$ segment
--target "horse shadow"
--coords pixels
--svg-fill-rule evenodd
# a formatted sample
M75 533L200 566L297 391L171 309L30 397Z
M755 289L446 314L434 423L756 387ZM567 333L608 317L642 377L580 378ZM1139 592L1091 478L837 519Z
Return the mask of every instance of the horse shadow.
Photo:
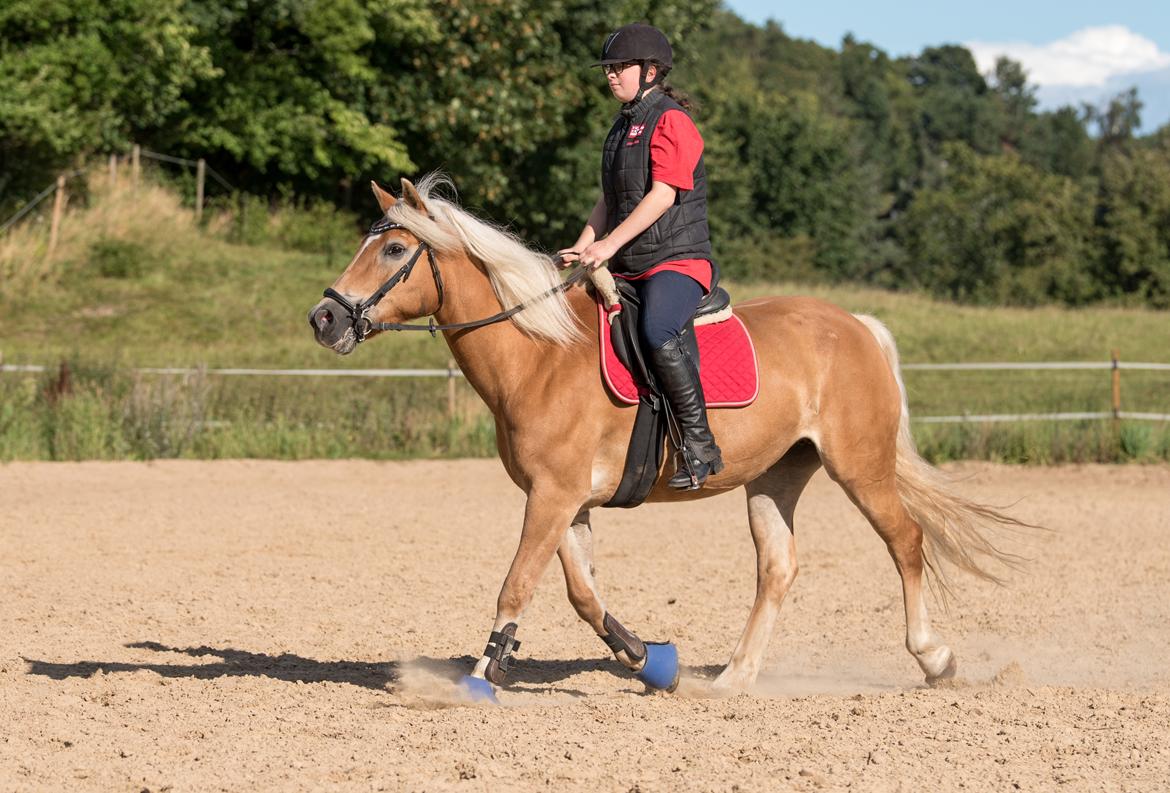
M209 680L226 677L258 677L288 682L345 684L378 691L392 691L401 685L403 673L408 667L422 670L454 682L472 669L478 659L468 655L439 658L422 656L406 661L367 661L353 660L323 661L289 653L274 654L259 653L228 647L175 647L152 641L126 643L126 648L185 655L199 659L213 657L216 661L192 664L174 663L139 663L89 660L70 663L61 663L25 658L28 674L60 681L75 678L90 678L97 674L152 672L162 677ZM516 658L513 662L506 685L548 690L583 696L583 692L557 685L562 681L582 673L600 671L622 674L622 669L611 659L546 659Z
M129 649L184 655L199 659L211 657L216 661L199 663L137 663L87 660L68 664L24 658L29 667L25 673L60 681L76 678L91 678L99 673L110 674L150 671L164 678L207 680L228 677L266 678L285 682L345 684L389 694L411 694L413 685L403 677L419 671L429 679L445 680L454 685L473 668L479 658L468 655L441 657L420 656L406 660L375 661L353 660L323 661L290 653L265 654L228 647L173 647L152 640L124 644ZM613 658L573 659L542 659L514 657L505 688L519 694L549 693L581 698L589 694L564 683L584 673L600 672L627 679L632 691L650 693L634 676ZM838 674L774 673L763 674L752 689L757 695L781 697L890 691L899 688L887 681L862 677L842 680ZM683 676L692 679L691 696L717 695L703 688L724 669L722 664L682 666Z

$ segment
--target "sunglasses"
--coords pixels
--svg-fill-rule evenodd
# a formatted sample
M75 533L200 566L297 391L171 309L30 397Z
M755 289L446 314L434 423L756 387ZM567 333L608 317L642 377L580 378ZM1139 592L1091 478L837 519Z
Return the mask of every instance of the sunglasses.
M637 65L639 61L628 61L622 63L606 64L601 67L605 75L612 74L619 77L625 69L630 66Z

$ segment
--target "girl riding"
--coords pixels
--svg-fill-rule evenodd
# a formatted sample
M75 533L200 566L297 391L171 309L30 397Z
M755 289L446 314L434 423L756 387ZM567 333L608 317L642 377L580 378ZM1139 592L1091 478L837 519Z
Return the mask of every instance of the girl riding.
M709 426L697 362L693 359L683 334L704 294L712 288L712 264L706 202L706 175L702 156L703 141L687 111L687 103L662 82L672 67L672 49L664 33L650 25L632 24L618 29L607 38L597 65L603 69L614 97L623 105L605 142L602 157L602 192L574 246L558 252L564 265L577 261L592 269L607 261L614 276L632 282L641 304L639 335L643 348L648 351L656 379L669 402L682 435L681 464L669 484L678 489L696 489L724 466Z

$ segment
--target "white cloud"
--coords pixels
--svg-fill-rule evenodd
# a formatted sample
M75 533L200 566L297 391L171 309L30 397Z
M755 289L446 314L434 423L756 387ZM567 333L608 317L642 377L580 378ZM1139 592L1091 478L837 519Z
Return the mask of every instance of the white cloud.
M1102 87L1112 78L1125 75L1144 73L1170 67L1170 53L1161 52L1155 42L1120 25L1083 28L1060 40L1043 45L1020 42L997 43L983 42L969 42L965 45L972 53L981 71L991 72L998 56L1004 55L1023 64L1030 82L1042 86Z
M1036 95L1041 110L1051 110L1068 105L1078 109L1084 102L1100 107L1118 94L1135 86L1143 106L1140 112L1142 123L1139 130L1151 132L1170 122L1170 67L1159 71L1114 77L1102 87L1086 86L1040 86Z

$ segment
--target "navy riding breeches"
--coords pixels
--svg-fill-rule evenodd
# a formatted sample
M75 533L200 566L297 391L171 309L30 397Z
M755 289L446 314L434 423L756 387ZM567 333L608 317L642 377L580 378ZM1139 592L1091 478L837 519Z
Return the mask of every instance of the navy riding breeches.
M642 344L649 350L657 350L668 341L678 335L692 318L704 294L704 289L696 280L682 273L667 270L655 274L645 279L631 281L635 288L641 303L639 330Z

